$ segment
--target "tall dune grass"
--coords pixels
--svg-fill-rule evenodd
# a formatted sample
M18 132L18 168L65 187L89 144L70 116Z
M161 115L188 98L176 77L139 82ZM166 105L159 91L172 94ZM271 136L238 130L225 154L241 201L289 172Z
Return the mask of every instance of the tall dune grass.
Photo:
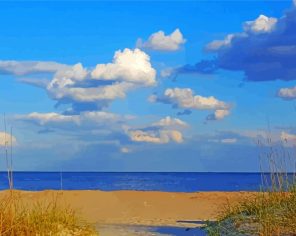
M91 236L98 235L93 226L84 221L78 216L77 212L69 207L64 205L60 202L58 196L47 202L42 201L34 203L33 205L27 205L18 193L10 189L0 201L0 235L5 236L56 236Z
M260 192L254 193L254 196L248 199L245 199L235 205L229 204L222 210L218 222L214 223L209 223L206 228L209 236L228 235L259 235L261 236L296 235L296 183L295 172L296 156L291 151L292 149L287 147L287 140L277 146L268 138L265 143L257 142L261 149L261 163L268 163L269 173L265 173L261 164L262 187Z
M57 195L47 202L43 201L36 202L30 205L26 204L19 193L13 189L13 180L12 143L13 145L12 136L12 127L10 131L10 140L8 140L7 133L6 120L4 114L4 124L5 132L4 149L9 190L4 193L4 197L0 201L0 236L93 236L98 235L93 225L90 224L85 221L78 215L77 211L73 209L69 206L65 206L61 200L62 196Z

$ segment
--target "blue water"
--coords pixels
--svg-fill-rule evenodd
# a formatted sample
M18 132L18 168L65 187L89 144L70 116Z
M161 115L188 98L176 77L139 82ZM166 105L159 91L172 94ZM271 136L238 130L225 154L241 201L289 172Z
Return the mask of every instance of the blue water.
M212 191L256 191L260 189L261 181L261 174L257 173L150 173L130 173L124 172L120 173L116 172L65 172L61 174L60 172L14 172L14 185L15 189L30 190L61 189L68 190L102 190L106 191L119 190L133 190L156 191L181 192ZM0 189L8 189L7 173L0 172Z

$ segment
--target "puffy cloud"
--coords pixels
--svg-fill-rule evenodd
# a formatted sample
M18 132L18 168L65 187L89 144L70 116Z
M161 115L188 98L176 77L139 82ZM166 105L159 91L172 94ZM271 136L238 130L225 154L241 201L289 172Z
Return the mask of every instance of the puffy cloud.
M186 41L183 36L180 30L177 28L175 31L168 35L164 35L166 34L162 31L159 31L151 35L146 42L143 42L142 39L138 39L137 43L137 47L142 48L161 51L176 51L180 49L181 45L185 43Z
M200 62L193 66L185 66L178 69L178 73L192 73L192 71L203 73L212 73L218 69L223 69L233 71L240 71L244 72L246 80L253 81L258 81L283 80L287 81L296 79L295 75L296 73L296 6L285 13L286 14L278 19L261 15L256 19L252 21L248 21L243 24L243 32L227 35L225 40L214 41L206 47L209 51L217 53L215 59Z
M139 129L133 129L127 128L126 131L127 134L133 142L145 142L152 143L165 144L171 142L182 143L183 141L183 135L180 130L185 128L189 126L183 121L179 119L173 118L172 118L168 116L156 122L152 123L152 124Z
M87 108L92 110L101 108L107 105L115 99L121 99L126 97L127 93L131 90L143 87L148 87L156 85L156 71L152 66L150 62L150 57L144 52L139 49L132 50L127 48L122 51L116 51L112 62L105 64L98 64L93 70L86 68L80 63L69 65L61 64L54 62L30 61L0 61L0 72L12 74L17 76L28 75L36 73L52 73L52 79L22 78L18 78L18 81L24 83L42 88L46 90L51 98L58 101L57 105L67 103L72 105L73 114Z
M153 95L149 97L149 101L152 102L160 102L164 103L171 104L176 107L181 108L189 109L206 110L225 109L229 109L229 105L222 101L220 101L214 97L213 96L205 97L198 95L194 95L194 92L189 88L170 88L166 89L163 96L159 97L157 95Z
M146 86L150 86L155 85L156 81L155 79L156 73L155 69L151 65L150 61L150 57L144 52L139 49L131 50L126 48L122 51L116 51L112 63L104 64L98 64L91 74L93 79L102 80L109 80L124 81L142 85Z
M278 21L277 19L272 17L268 17L264 15L260 15L258 18L253 21L248 21L244 23L244 29L246 32L259 33L263 33L270 32L274 30L277 22Z
M194 95L194 92L189 88L169 88L165 90L165 91L163 96L151 95L148 99L148 101L153 102L158 102L166 104L171 104L175 108L181 108L186 110L185 114L191 114L187 112L192 109L197 110L216 110L213 114L208 115L206 119L209 120L220 120L230 114L230 105L213 97L214 96L205 97L198 95ZM185 113L178 113L178 115L182 115Z
M130 83L120 82L122 83L115 83L110 85L106 85L97 87L90 87L86 88L82 87L63 87L58 89L50 90L51 94L54 98L58 100L65 99L69 99L73 100L77 102L96 102L109 100L113 100L117 98L125 98L126 94L129 89L134 88L134 85Z
M1 60L0 63L0 73L7 74L12 74L20 76L23 75L38 73L54 73L60 70L63 70L69 66L67 65L55 62L47 61L25 61L5 60Z
M206 50L211 51L217 51L215 50L219 49L223 47L226 47L231 45L231 40L234 38L235 34L229 34L222 40L215 40L206 45Z
M278 92L278 96L284 99L295 99L296 97L296 86L289 88L281 88Z
M156 84L156 71L151 65L149 56L145 53L138 49L133 50L125 49L122 51L116 51L112 63L104 64L99 64L89 73L80 63L75 65L69 69L57 72L52 80L47 87L49 93L55 100L71 100L75 102L86 103L97 103L109 101L119 98L125 98L128 91L139 87L148 87ZM88 77L90 74L91 78Z
M181 120L176 118L172 118L169 116L166 117L160 120L159 121L152 124L153 126L166 127L188 127L187 123Z
M170 142L171 141L175 141L173 142L179 143L183 142L183 138L182 133L176 130L161 130L157 132L155 131L147 131L137 130L133 130L129 132L129 135L132 141L139 142L147 142L152 143L165 144Z
M207 120L221 120L230 114L230 111L228 110L224 110L218 109L220 110L216 110L213 114L210 114L207 118Z
M10 134L4 132L0 132L0 147L3 146L8 145L6 146L10 146L12 144L16 143L16 138Z

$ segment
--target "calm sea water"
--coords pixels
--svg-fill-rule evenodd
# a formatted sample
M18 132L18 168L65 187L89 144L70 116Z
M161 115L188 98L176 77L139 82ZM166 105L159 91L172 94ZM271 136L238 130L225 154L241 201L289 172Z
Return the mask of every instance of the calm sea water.
M211 191L255 191L260 189L261 181L261 174L257 173L166 173L150 173L104 172L66 172L62 173L58 172L14 172L14 185L15 189L30 190L61 189L68 190L102 190L106 191L119 190L130 190L159 191L180 192ZM8 189L7 173L0 172L0 189Z

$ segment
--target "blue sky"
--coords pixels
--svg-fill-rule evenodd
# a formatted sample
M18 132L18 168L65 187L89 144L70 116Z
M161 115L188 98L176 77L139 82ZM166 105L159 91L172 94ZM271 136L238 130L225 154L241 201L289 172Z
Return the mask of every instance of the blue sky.
M291 148L296 141L295 108L296 89L295 85L296 63L296 9L292 1L170 1L158 2L134 1L130 2L118 1L72 1L59 2L27 1L7 2L0 1L0 79L0 106L2 114L6 114L8 125L13 127L14 165L15 170L115 171L258 171L260 150L255 142L265 138L268 130L275 144L287 139L287 148ZM0 138L5 137L3 124L0 128ZM1 162L1 168L5 169L4 158Z

